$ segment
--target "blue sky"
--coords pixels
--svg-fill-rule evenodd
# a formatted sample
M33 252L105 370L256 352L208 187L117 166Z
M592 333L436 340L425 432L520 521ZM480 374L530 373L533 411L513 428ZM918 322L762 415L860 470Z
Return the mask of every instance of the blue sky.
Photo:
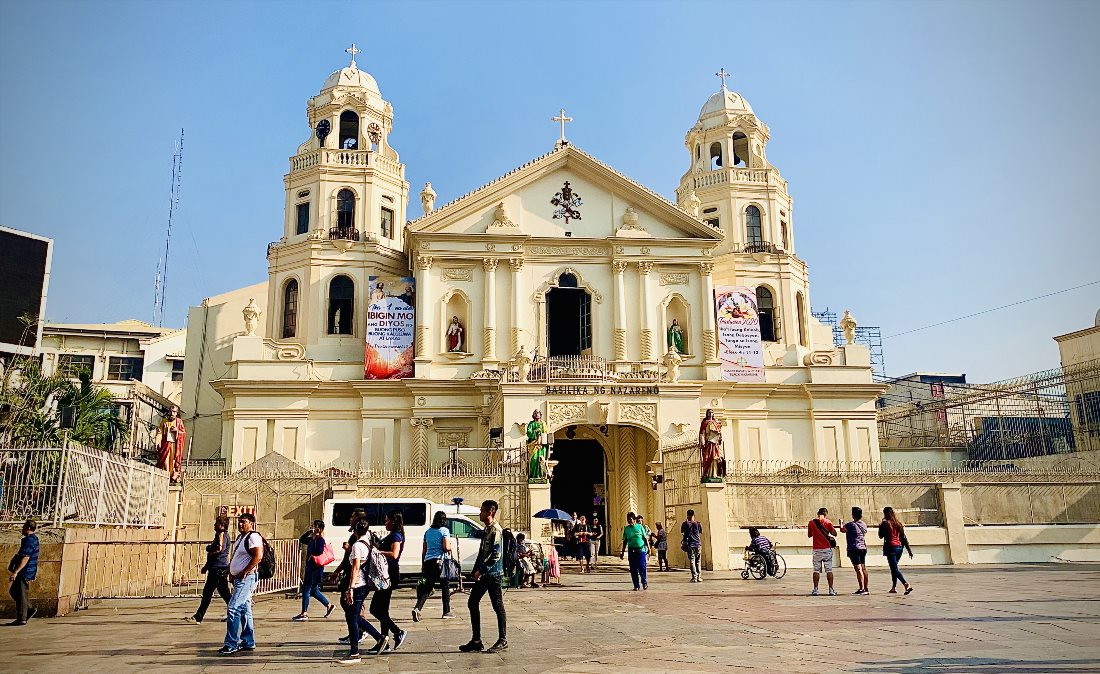
M186 128L182 199L174 231L166 324L183 325L187 308L208 296L266 279L265 244L280 237L286 160L309 133L304 106L329 73L346 64L345 46L359 43L359 66L373 74L396 111L392 145L401 153L414 194L430 179L443 203L551 149L558 130L549 119L562 105L575 120L568 132L573 143L670 198L689 160L682 141L725 66L731 84L771 128L768 156L790 182L799 255L810 264L813 308L851 309L860 322L892 334L1100 279L1100 95L1096 70L1100 62L1100 2L847 3L465 2L0 2L0 224L53 237L57 243L47 316L51 321L92 322L151 317L154 272L163 246L173 145L182 126ZM893 375L918 370L965 372L974 382L1003 378L1058 365L1053 336L1089 326L1100 303L1100 284L1033 303L885 340L886 370Z

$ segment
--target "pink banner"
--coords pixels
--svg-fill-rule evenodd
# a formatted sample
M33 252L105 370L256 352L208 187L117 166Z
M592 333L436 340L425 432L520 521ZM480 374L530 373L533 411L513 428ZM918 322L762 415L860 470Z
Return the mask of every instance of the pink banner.
M764 382L764 366L758 309L755 290L749 287L737 286L717 286L715 290L715 305L719 358L721 362L722 380L727 381Z

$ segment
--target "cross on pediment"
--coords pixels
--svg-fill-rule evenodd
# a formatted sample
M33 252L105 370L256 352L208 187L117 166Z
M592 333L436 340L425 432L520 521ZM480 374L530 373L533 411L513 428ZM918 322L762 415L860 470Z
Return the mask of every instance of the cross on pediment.
M559 122L560 124L560 137L556 144L557 147L563 146L568 144L565 134L565 123L574 121L573 117L567 117L563 107L558 116L552 118L552 121Z
M724 89L726 88L726 81L725 83L726 78L730 76L730 74L722 68L714 74L721 79L721 88Z

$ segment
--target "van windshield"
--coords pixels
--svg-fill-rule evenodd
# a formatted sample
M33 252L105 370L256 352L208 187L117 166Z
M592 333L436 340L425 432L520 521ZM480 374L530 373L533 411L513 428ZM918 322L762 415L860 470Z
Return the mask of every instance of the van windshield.
M368 523L372 526L383 526L385 514L394 509L402 513L405 526L424 526L427 521L427 514L428 506L423 503L382 503L376 502L370 503L342 502L333 504L332 522L334 526L346 526L350 521L351 515L358 508L363 508L366 512Z

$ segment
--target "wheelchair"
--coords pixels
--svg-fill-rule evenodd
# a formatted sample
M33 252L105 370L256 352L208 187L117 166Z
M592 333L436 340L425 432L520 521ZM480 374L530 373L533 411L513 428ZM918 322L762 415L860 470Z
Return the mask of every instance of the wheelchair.
M762 580L769 575L777 579L784 577L787 569L785 561L781 555L777 552L774 544L770 555L771 561L758 552L746 551L744 555L745 564L741 574L742 579L747 580L751 577L757 580Z

